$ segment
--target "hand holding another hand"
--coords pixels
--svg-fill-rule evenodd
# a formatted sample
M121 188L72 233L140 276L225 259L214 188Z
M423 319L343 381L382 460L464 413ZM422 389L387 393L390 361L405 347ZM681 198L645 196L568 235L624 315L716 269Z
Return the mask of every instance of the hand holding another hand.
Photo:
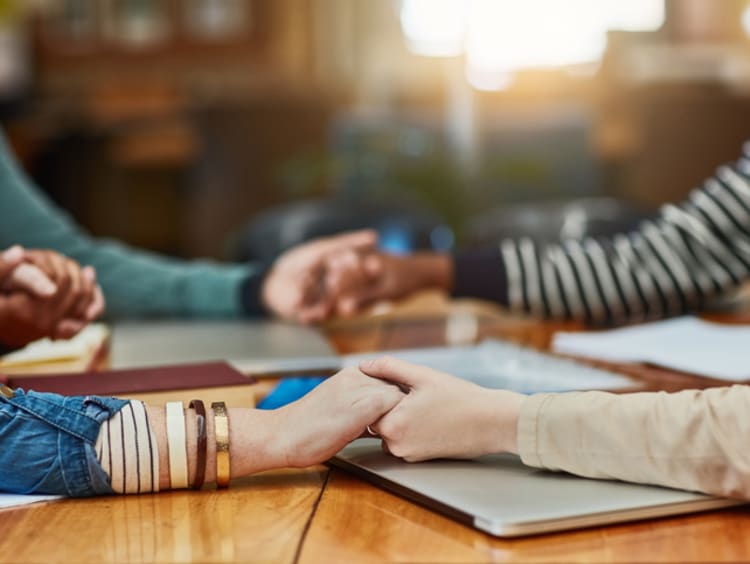
M377 235L374 231L364 230L337 236L315 240L296 247L281 255L274 263L263 284L261 298L266 307L279 317L304 323L313 323L323 321L331 315L335 307L335 297L328 291L326 276L329 259L334 256L348 255L352 259L359 253L373 251L377 242Z
M387 357L362 363L359 368L363 373L395 383L410 391L400 402L372 427L383 439L385 448L393 455L412 462L436 458L472 458L490 453L517 452L517 424L523 395L503 390L491 390L437 371Z
M368 306L381 301L392 301L402 299L420 290L434 288L449 292L452 286L453 272L452 259L446 255L426 252L400 256L373 250L365 252L331 255L326 262L326 290L334 304L331 310L340 316L347 317L360 312Z
M276 417L274 442L277 453L274 458L278 460L277 467L303 467L323 462L334 455L352 441L362 435L368 425L376 421L401 401L404 395L398 387L365 375L355 368L347 368L325 381L301 399L274 412Z
M0 255L0 342L13 347L20 347L42 337L61 338L71 338L103 312L104 300L93 270L89 267L82 269L75 262L50 251L29 251L16 246Z

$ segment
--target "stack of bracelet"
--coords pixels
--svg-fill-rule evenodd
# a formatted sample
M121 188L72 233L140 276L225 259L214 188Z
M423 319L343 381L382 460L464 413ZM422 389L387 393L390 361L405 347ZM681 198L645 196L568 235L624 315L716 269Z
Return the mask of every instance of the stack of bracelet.
M182 402L168 402L166 406L167 434L169 457L170 489L180 489L188 487L188 474L185 417ZM222 488L228 487L230 479L229 424L227 408L224 402L215 402L210 405L214 415L214 428L216 447L216 481L217 487ZM200 400L192 400L188 406L195 410L197 427L196 444L196 468L193 481L189 485L191 489L201 489L204 483L207 460L207 436L206 413L204 403Z

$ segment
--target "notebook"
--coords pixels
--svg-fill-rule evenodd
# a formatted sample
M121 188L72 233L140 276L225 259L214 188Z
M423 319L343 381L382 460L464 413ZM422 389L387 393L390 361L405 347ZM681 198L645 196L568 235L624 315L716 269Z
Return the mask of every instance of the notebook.
M382 452L379 439L359 439L344 449L330 461L331 465L351 473L387 490L489 534L500 537L514 537L702 511L739 505L744 502L660 487L582 478L563 473L546 472L524 466L518 457L511 455L492 455L469 461L440 460L410 464Z

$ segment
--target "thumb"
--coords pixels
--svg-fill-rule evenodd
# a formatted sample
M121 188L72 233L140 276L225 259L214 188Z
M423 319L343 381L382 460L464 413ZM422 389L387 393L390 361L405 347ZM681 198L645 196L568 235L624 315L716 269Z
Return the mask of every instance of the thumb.
M57 292L57 286L44 272L33 264L23 263L16 268L11 275L8 281L8 285L11 289L16 290L25 291L38 297L44 298L52 296Z
M369 376L385 380L411 388L417 388L428 379L427 368L409 363L396 358L387 356L378 359L362 361L359 366L360 371Z
M0 256L0 283L6 282L6 280L16 268L24 259L24 249L21 247L16 245L4 251Z

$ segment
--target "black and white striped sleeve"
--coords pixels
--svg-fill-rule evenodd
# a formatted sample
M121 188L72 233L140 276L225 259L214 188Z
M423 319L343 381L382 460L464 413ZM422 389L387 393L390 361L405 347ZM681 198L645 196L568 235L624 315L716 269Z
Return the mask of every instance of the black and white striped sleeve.
M589 239L544 246L539 246L529 239L503 241L494 255L495 263L484 277L478 272L476 259L472 261L463 256L456 256L455 294L494 299L514 309L546 317L582 319L594 323L618 323L679 314L699 307L710 299L728 292L750 276L750 142L744 146L744 156L735 164L722 167L683 203L664 205L657 219L643 223L637 231L604 240Z

